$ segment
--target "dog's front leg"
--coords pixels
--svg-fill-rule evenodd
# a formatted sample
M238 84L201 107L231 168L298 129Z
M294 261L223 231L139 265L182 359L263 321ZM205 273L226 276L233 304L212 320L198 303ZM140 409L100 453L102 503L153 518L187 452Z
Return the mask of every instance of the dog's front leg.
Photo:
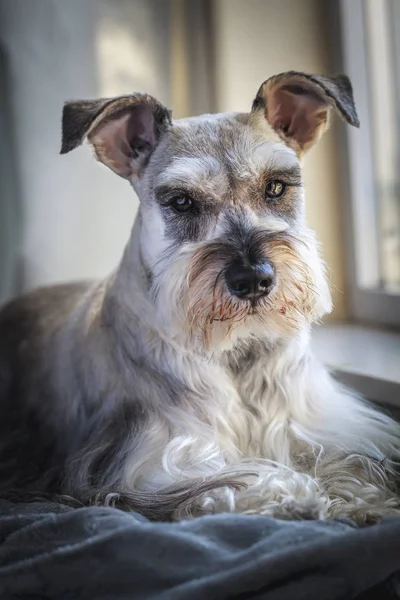
M145 468L136 484L143 490L155 494L159 502L176 502L171 508L171 518L178 519L214 513L229 512L248 514L262 514L278 518L298 520L324 518L327 508L327 502L313 478L308 475L259 453L245 455L239 447L241 438L245 438L248 432L245 414L239 407L219 420L217 413L214 428L197 423L196 432L193 428L194 421L183 412L179 421L186 421L185 432L173 436L163 449L161 455ZM239 446L235 449L227 442L229 438Z
M398 424L372 406L340 386L305 346L295 342L274 352L258 346L257 351L242 357L242 365L236 376L244 405L248 407L249 431L247 455L257 453L261 456L271 458L311 477L326 502L325 517L349 517L361 524L369 522L388 514L397 514L400 502L395 493L395 464L400 458L400 432Z
M231 512L247 514L262 514L284 519L307 519L324 517L325 502L312 478L289 467L255 456L244 458L239 450L235 453L226 443L227 429L222 435L208 425L201 423L184 411L180 412L169 407L169 412L174 414L174 421L181 423L182 430L172 432L162 419L155 421L147 418L141 429L124 439L112 440L108 444L104 444L105 435L99 435L102 441L91 438L91 444L80 457L80 462L73 461L75 489L70 489L69 493L85 504L106 504L141 513L149 518L159 520L176 520L223 512ZM104 455L95 455L100 447L104 449ZM132 450L127 454L128 443ZM108 452L110 447L114 448L113 453Z

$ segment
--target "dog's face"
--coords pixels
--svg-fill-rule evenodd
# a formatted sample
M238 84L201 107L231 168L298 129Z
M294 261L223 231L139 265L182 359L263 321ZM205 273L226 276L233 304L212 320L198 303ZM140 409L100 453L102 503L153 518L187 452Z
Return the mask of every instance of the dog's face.
M271 78L262 85L248 114L229 114L209 115L172 122L169 111L152 98L138 94L114 100L70 103L65 106L63 126L63 153L77 146L87 134L99 159L119 174L132 182L140 197L140 258L148 279L149 290L164 328L177 338L213 351L231 346L237 339L251 336L264 337L271 341L295 335L305 324L321 317L331 306L329 290L313 233L307 228L300 160L303 154L322 134L327 127L329 110L334 107L351 124L358 125L350 84L344 76L331 79L295 73L287 73Z

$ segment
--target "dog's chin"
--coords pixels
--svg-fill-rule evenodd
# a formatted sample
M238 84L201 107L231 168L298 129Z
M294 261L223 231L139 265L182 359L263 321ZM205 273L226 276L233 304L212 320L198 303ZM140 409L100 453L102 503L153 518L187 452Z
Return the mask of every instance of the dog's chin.
M237 323L235 322L243 320L253 317L262 319L269 310L266 306L265 301L261 298L242 298L232 295L231 296L226 304L224 312L221 311L221 306L210 315L210 321L230 324L229 322ZM222 314L218 314L220 310Z
M202 306L197 305L197 314L193 309L189 311L188 331L191 337L200 340L204 350L214 352L225 351L234 347L237 341L252 338L263 339L273 344L282 339L287 339L295 336L305 325L309 320L307 313L303 313L293 304L279 302L279 293L274 299L274 292L264 298L253 298L241 299L229 294L223 296L219 302L207 302L206 297L202 298Z

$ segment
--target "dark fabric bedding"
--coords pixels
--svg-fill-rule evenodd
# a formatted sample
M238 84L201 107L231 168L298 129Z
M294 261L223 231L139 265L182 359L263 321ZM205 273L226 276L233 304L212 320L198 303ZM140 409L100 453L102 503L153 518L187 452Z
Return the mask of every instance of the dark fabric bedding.
M0 599L53 600L181 600L245 599L291 600L376 599L396 598L397 571L400 571L400 519L389 519L365 529L357 529L347 522L285 522L259 516L220 515L174 524L151 523L138 515L124 513L115 509L99 507L76 509L41 503L21 505L0 501Z

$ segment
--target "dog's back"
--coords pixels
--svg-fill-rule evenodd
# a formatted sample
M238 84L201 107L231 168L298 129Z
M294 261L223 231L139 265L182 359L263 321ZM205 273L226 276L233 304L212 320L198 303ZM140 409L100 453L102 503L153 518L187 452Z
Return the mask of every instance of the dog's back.
M52 405L56 400L56 390L52 389L51 366L53 358L50 349L56 336L89 287L89 283L74 283L38 289L10 302L0 310L0 489L15 487L28 489L32 486L35 490L48 487L49 478L60 478L62 457L59 453L60 444L57 443L57 432L45 426L46 416L52 413ZM47 482L41 482L41 478L45 473Z

